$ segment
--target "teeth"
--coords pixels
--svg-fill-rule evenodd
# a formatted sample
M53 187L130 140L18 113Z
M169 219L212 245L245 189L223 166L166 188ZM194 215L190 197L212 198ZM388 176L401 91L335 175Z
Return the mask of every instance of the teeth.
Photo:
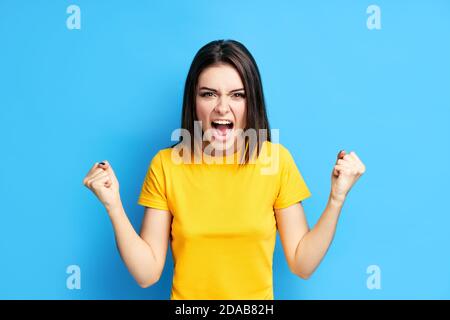
M217 124L231 124L232 122L228 120L214 120L213 122Z

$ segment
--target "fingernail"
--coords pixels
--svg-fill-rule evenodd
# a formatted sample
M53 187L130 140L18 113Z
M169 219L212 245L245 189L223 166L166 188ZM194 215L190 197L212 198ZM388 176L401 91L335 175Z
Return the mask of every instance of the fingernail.
M100 164L105 165L105 162L100 162Z

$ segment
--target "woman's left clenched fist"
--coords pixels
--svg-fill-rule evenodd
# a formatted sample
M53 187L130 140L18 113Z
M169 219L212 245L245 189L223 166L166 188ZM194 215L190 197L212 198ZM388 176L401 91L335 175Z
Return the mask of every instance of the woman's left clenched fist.
M365 171L366 170L365 166L358 156L353 151L347 154L343 149L338 154L336 163L333 168L331 180L331 197L335 200L343 202L351 188Z

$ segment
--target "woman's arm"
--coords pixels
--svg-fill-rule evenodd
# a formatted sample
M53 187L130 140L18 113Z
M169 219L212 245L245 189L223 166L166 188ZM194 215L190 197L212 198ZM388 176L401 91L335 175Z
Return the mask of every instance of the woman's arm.
M152 285L158 281L162 273L164 267L168 245L172 216L170 212L162 210L146 207L141 230L141 235L138 235L129 220L125 212L121 203L107 210L112 222L115 234L116 243L122 259L130 272L140 286L144 288Z
M288 264L292 272L304 279L308 279L316 269L325 255L333 239L340 214L347 195L351 188L365 171L365 166L354 152L347 154L341 150L332 172L331 191L326 207L317 223L311 231L309 229L301 202L286 208L275 210L277 225L285 254Z
M308 279L318 266L325 255L331 243L335 233L337 222L344 202L334 200L330 197L326 207L319 220L312 230L309 230L301 203L297 203L287 208L275 210L278 229L286 258L291 271L297 275L304 279Z
M125 212L121 201L119 189L119 182L109 162L105 160L99 163L95 163L83 180L83 184L92 191L105 207L112 222L115 234L116 243L123 261L132 275L141 287L147 287L158 281L162 272L165 262L172 216L169 211L155 209L146 207L140 236L136 233Z

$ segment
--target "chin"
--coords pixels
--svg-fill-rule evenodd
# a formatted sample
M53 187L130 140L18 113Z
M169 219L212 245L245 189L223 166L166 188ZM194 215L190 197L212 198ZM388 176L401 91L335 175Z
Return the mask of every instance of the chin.
M211 146L213 147L215 151L225 151L233 148L234 147L234 143L233 142L225 141L210 141Z

